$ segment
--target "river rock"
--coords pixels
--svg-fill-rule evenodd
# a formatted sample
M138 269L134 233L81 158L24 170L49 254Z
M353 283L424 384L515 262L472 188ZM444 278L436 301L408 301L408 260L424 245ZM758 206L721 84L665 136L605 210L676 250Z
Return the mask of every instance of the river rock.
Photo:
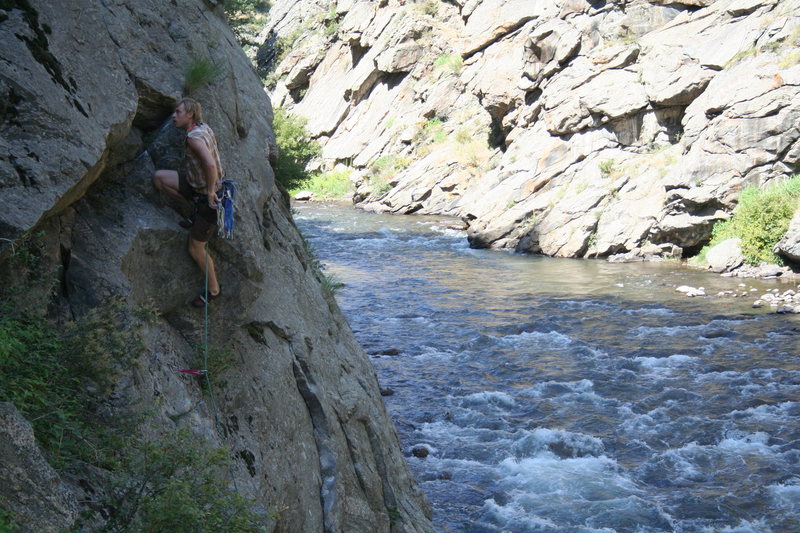
M705 296L706 294L704 288L702 287L697 288L683 285L676 288L676 292L682 293L689 297Z
M719 273L733 270L740 266L744 261L744 257L741 250L741 239L735 238L733 239L728 239L710 248L706 253L706 260L711 271Z
M312 191L304 190L300 191L293 196L293 199L297 201L309 201L314 199L315 195Z

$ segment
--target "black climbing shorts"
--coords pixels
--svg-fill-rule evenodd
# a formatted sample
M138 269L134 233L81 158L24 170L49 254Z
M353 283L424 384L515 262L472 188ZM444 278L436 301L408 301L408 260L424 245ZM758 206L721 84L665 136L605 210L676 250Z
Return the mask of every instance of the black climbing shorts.
M213 235L217 227L217 211L208 206L207 195L201 195L195 192L188 182L184 173L179 170L179 192L183 196L193 205L194 209L193 224L189 230L189 234L192 239L201 242L207 242Z

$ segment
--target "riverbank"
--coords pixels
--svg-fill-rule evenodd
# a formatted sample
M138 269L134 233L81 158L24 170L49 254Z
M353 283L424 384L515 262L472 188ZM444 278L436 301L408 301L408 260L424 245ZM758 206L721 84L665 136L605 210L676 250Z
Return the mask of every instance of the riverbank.
M743 266L731 272L715 273L708 268L690 264L689 260L677 259L664 259L660 256L643 254L625 254L628 259L622 260L618 255L608 258L574 259L556 259L560 261L594 261L612 263L669 265L686 272L685 280L679 277L672 281L672 288L678 295L712 302L726 302L764 312L800 313L800 295L794 293L800 291L800 275L788 268L777 265ZM311 209L333 207L337 209L351 209L355 211L362 211L358 206L354 206L348 198L316 200L311 197L302 196L294 199L293 206ZM467 243L467 233L464 223L460 218L441 215L399 215L386 214L374 216L405 217L420 220L440 220L447 229L460 235ZM536 254L516 254L508 249L492 250L492 253L512 254L534 258L543 257Z

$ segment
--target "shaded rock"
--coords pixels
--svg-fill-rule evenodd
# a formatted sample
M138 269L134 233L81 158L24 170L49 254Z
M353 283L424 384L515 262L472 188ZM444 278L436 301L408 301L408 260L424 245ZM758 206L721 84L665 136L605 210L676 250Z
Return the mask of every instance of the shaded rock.
M415 457L423 459L428 457L430 450L426 446L422 445L412 447L412 453Z
M0 407L0 479L3 509L11 512L15 522L24 526L24 531L37 531L47 533L56 533L66 530L72 525L78 514L78 507L76 499L63 483L58 474L47 462L37 446L31 426L10 402L1 402Z

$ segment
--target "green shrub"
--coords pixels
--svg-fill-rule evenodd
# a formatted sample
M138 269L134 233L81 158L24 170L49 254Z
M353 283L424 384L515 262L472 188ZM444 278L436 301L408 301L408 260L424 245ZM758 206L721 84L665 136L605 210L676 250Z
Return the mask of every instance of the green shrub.
M600 162L598 166L601 173L602 177L607 178L611 175L615 168L616 163L614 159L606 160Z
M215 533L221 531L233 533L245 533L266 531L267 516L257 513L254 502L245 498L228 488L227 480L230 464L229 450L222 448L216 448L186 430L180 430L174 433L167 433L150 442L138 442L126 450L110 507L112 514L104 531L122 533L168 531L174 533Z
M115 304L104 305L80 321L60 326L41 317L21 311L6 303L0 309L0 401L11 401L32 425L36 439L51 464L60 468L68 468L78 460L108 466L120 442L113 428L100 423L97 413L98 401L110 392L119 371L142 347L138 334L138 324L122 312L121 307Z
M185 88L188 94L215 81L221 77L225 71L222 65L206 58L194 57L188 66L185 71Z
M0 533L15 533L20 530L14 519L15 517L14 513L13 513L4 509L0 508Z
M266 22L268 12L271 6L269 1L263 0L223 0L223 6L226 13L229 25L239 40L242 45L251 44L256 44L246 40L246 34L257 34Z
M352 196L353 190L353 185L350 179L351 169L338 170L322 173L317 173L312 175L306 180L298 184L289 192L293 195L302 190L308 190L314 193L318 197L325 199L337 199L346 198Z
M323 292L327 297L332 297L336 295L340 289L344 287L344 283L340 282L336 277L330 274L324 274L323 272L321 284Z
M287 190L292 190L308 179L310 174L304 169L311 159L321 154L319 143L311 139L305 127L307 122L305 118L289 114L282 108L276 108L273 127L279 149L276 173L278 181L284 185Z
M463 58L458 54L446 54L437 58L434 64L434 69L437 71L453 74L458 74L463 67Z
M737 206L731 218L714 225L710 247L730 238L740 238L742 251L746 261L750 264L758 264L763 261L772 263L783 264L782 259L773 253L774 246L785 234L800 201L800 176L794 176L789 180L777 186L766 189L760 189L756 187L749 187L741 192Z

